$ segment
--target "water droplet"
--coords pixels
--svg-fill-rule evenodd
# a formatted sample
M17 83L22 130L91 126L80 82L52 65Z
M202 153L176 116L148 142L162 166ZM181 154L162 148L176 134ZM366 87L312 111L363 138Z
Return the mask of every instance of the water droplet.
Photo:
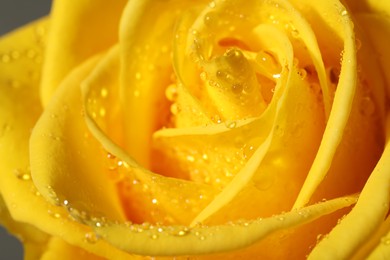
M216 7L216 3L213 1L212 1L207 5L211 8L215 8Z
M152 234L151 237L153 240L157 239L158 237L158 235L156 234Z
M152 201L153 204L158 204L158 200L155 198L153 198Z
M86 242L93 244L97 242L98 240L98 235L97 237L96 233L92 232L89 232L85 234L85 238L84 236Z
M384 237L381 239L381 243L387 246L390 245L390 238L388 237Z
M57 219L61 218L61 214L57 212L51 211L53 210L48 210L48 214L52 217Z
M371 97L367 96L365 97L363 97L360 103L360 111L362 115L367 116L372 116L374 113L376 109L375 108L375 104Z
M177 115L179 112L179 108L177 103L175 103L171 105L170 110L170 111L173 115Z
M286 219L282 216L280 216L279 218L278 216L278 220L283 221Z
M101 107L99 110L99 114L101 117L105 117L106 113L106 112L105 108Z
M298 75L302 78L300 79L305 79L307 75L307 71L304 69L299 69L298 71Z
M359 50L360 50L360 49L362 45L362 44L361 40L356 38L355 43L356 41L355 45L356 43L356 49Z
M174 101L177 99L178 93L177 85L176 84L172 84L168 86L165 91L165 95L168 100L173 102Z
M100 93L101 97L106 98L108 95L108 90L106 88L102 88L100 91Z
M14 173L17 178L22 180L26 180L26 181L31 179L31 176L29 171L25 171L21 169L17 168L19 169L14 169Z
M204 24L207 26L212 26L218 22L216 13L214 12L208 12L204 17Z
M207 79L207 73L203 71L203 72L200 73L200 78L202 81L206 81Z
M341 11L341 15L344 16L346 16L348 14L347 9L346 11L345 9Z
M189 229L186 227L178 231L175 235L180 236L184 236L188 234L189 233Z
M235 122L237 121L226 121L225 124L226 127L231 129L235 128L237 123Z
M189 155L186 157L187 161L192 162L196 161L195 160L195 157L191 155Z

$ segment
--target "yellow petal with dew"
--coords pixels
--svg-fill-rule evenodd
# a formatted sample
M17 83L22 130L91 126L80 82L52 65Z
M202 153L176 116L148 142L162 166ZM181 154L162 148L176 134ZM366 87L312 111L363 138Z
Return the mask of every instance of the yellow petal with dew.
M390 97L390 52L388 48L390 41L390 20L389 16L382 16L374 14L358 13L356 17L360 25L365 31L372 43L375 55L374 55L379 61L381 65L382 70L381 71L386 81L386 86L385 90L387 93L387 97Z
M123 9L127 1L123 0L110 2L99 0L82 0L75 2L61 0L53 1L53 5L51 13L51 23L41 85L41 96L42 104L46 106L60 83L69 72L87 58L92 56L106 49L118 41L118 36L119 20Z
M201 255L234 250L251 245L267 236L275 231L304 224L312 221L322 216L353 204L356 200L356 196L348 196L310 206L272 217L264 219L258 219L250 221L236 222L227 225L211 226L196 226L192 228L184 226L150 226L146 227L134 225L131 226L119 223L112 223L95 230L108 241L122 250L143 255L146 254L160 256Z
M53 97L35 126L30 139L30 157L32 177L37 188L44 197L55 204L75 207L82 211L85 207L108 217L122 221L124 217L119 201L115 186L109 180L108 176L105 172L105 166L99 151L100 145L89 134L84 122L81 91L78 85L96 64L99 59L95 57L87 62L84 66L70 74ZM83 192L74 192L78 190Z
M97 260L101 260L106 259L95 255L94 255L78 247L70 245L63 240L57 237L52 237L49 242L48 244L45 252L40 259L45 260L57 259L60 260L76 259Z
M12 218L16 221L23 223L22 230L28 230L28 234L33 233L34 238L40 234L33 226L45 233L61 237L69 243L77 245L104 257L112 257L122 259L132 259L133 256L116 249L104 242L90 243L86 241L85 236L91 232L90 228L74 221L70 218L69 213L65 208L54 206L46 201L37 190L31 179L29 157L29 141L31 132L41 112L39 97L39 83L41 67L39 63L42 59L45 34L49 21L44 19L33 23L1 38L0 43L1 62L0 87L0 125L2 126L0 134L0 154L4 161L0 166L0 190ZM32 243L33 241L25 240L25 246L26 256L35 259L39 251Z
M118 77L119 55L119 49L114 47L108 54L96 67L85 80L82 85L86 124L91 132L110 155L116 157L116 169L110 169L118 174L116 184L121 194L122 203L125 207L130 220L136 222L145 222L178 223L187 224L214 196L216 192L213 188L201 183L194 183L183 180L165 177L154 173L142 167L128 154L122 149L120 140L110 139L112 125L117 125L121 123L120 117L115 117L116 108L109 103L110 98L115 97L118 92L118 86L117 81ZM105 112L103 116L99 112L102 108ZM127 111L117 112L124 115ZM116 118L117 121L109 121Z
M15 221L11 216L9 212L1 195L0 196L0 224L6 227L7 231L12 233L15 236L23 243L24 248L24 259L31 260L40 258L40 257L45 250L48 241L50 237L46 234L29 224L24 223Z
M316 248L311 253L309 259L346 259L352 256L355 251L378 229L384 220L388 212L389 208L390 195L389 191L390 175L390 163L388 159L390 155L389 135L390 131L390 116L387 119L387 144L382 156L362 191L357 204L353 209L341 222L341 223L332 230L328 237L322 240ZM341 245L339 241L344 241Z
M330 167L337 148L343 136L343 130L348 121L349 115L351 109L357 81L356 64L355 41L352 23L344 6L339 3L331 4L328 2L321 2L321 5L317 5L324 14L326 9L330 16L334 17L334 21L339 21L341 29L341 34L344 34L344 49L340 76L335 94L334 100L330 114L320 147L306 180L293 207L298 208L306 204L319 185L326 175Z
M151 158L150 153L150 146L152 133L161 127L159 124L161 116L161 108L166 87L172 83L171 79L172 69L170 56L171 50L171 41L173 38L173 27L177 16L183 9L191 6L196 2L188 1L178 1L174 0L167 2L160 2L145 0L141 1L130 1L125 9L120 30L121 70L120 82L121 86L120 94L122 107L125 112L124 117L124 122L126 134L126 145L125 150L140 163L143 167L149 167Z

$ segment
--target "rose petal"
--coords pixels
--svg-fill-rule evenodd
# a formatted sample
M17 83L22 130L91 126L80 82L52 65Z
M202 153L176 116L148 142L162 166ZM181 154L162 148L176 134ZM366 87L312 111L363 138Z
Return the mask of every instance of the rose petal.
M49 236L36 228L28 224L15 221L11 216L8 210L2 197L0 195L0 224L6 227L9 232L10 232L22 241L24 245L24 258L30 260L37 259L41 256L45 249Z
M130 220L136 222L148 222L177 223L186 224L216 195L216 190L209 186L199 183L193 183L188 181L166 177L153 173L142 167L119 146L122 140L117 138L111 139L112 125L117 125L121 123L120 118L115 117L116 107L111 105L110 98L116 100L116 96L119 92L117 83L119 62L118 56L119 52L119 48L113 48L105 58L99 63L82 84L84 98L86 121L88 128L101 144L109 153L117 158L124 165L116 169L121 176L118 181L118 188L121 194L123 204ZM102 107L106 112L103 117L98 113ZM103 170L109 171L107 165ZM114 142L119 140L119 144ZM125 113L121 110L120 114Z
M109 3L103 0L82 0L74 2L58 0L60 1L53 1L53 6L51 14L52 18L43 72L41 88L41 99L44 106L46 106L60 83L69 72L87 58L108 48L118 41L118 26L122 11L127 0L114 1Z
M46 18L41 21L38 21L2 38L0 42L1 63L0 86L0 127L0 155L2 159L0 166L0 190L9 211L13 219L24 224L17 229L32 240L25 241L26 258L30 256L35 259L36 254L41 254L33 244L33 237L38 238L39 231L27 224L33 225L47 234L58 236L70 243L77 245L104 257L113 257L119 259L131 258L132 256L118 250L103 242L99 241L95 244L90 243L85 240L85 235L89 233L91 229L71 220L65 208L54 206L46 201L36 189L31 180L29 162L29 140L32 129L41 112L39 97L39 88L40 70L39 61L41 61L45 39L45 32L49 22ZM30 236L31 231L35 234Z
M355 16L360 24L365 30L374 47L373 48L376 56L382 66L382 71L387 83L385 89L387 92L387 97L390 97L390 52L388 48L390 41L390 18L386 16L375 15L375 14L360 13ZM383 98L386 97L382 93Z
M40 259L45 260L57 259L60 260L78 259L95 260L99 260L107 259L92 254L78 247L70 245L63 240L57 237L54 237L50 239L50 240L44 253Z
M300 210L296 210L266 219L261 219L245 222L232 223L231 225L196 227L189 229L188 227L178 226L161 227L155 226L144 227L140 225L111 224L95 229L97 233L103 236L108 241L122 250L143 255L145 254L161 256L184 255L191 255L208 254L226 251L230 251L251 245L278 230L307 223L322 216L353 204L356 197L352 196L337 199L306 207Z
M353 29L353 25L344 6L342 6L339 2L333 1L322 2L317 5L309 1L306 8L310 8L317 11L320 15L324 15L322 18L328 22L341 37L344 41L344 50L342 58L342 63L339 81L337 87L332 108L318 153L308 174L304 184L294 205L294 208L299 208L306 204L326 175L331 165L334 155L343 136L343 130L347 123L352 106L354 96L357 82L356 67L356 62L355 41Z
M331 232L327 238L321 241L317 247L315 247L309 257L313 259L349 259L353 254L380 226L388 213L390 198L390 161L387 159L390 158L390 145L387 141L386 147L379 161L362 191L357 204L352 210ZM389 142L390 130L390 117L387 118L387 140ZM374 254L381 254L383 245L380 245L378 251Z
M124 216L118 198L115 186L110 182L99 152L100 144L90 137L83 118L81 91L79 87L80 81L84 79L100 59L94 58L68 76L63 82L36 124L32 133L30 141L30 157L32 177L37 188L45 198L57 204L71 205L81 210L87 208L98 214L102 214L113 219L123 220Z

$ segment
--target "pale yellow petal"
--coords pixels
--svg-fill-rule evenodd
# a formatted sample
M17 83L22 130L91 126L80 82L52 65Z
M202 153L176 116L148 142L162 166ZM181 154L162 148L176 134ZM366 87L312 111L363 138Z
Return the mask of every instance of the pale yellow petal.
M76 1L58 0L53 2L51 15L52 21L51 23L45 60L41 88L41 99L44 106L46 106L60 83L69 72L87 58L108 48L118 41L119 21L123 9L127 1L123 0L109 2L102 0L82 0Z
M70 245L63 240L57 237L52 237L49 242L48 244L45 252L40 259L43 260L50 260L55 259L62 260L77 259L96 260L100 260L107 259L92 254L78 247Z
M123 220L124 216L120 204L115 184L109 181L109 177L106 173L105 163L102 159L101 146L88 132L83 116L83 112L80 83L97 63L99 59L95 57L79 68L74 70L62 83L36 124L32 133L30 141L30 158L32 177L37 188L44 197L53 203L77 208L81 211L85 208L113 219Z
M331 165L334 155L343 136L343 130L347 124L352 105L357 83L357 73L355 40L352 23L345 8L338 2L332 3L330 1L312 4L313 9L319 11L323 14L327 13L327 19L333 19L331 25L336 24L334 29L341 35L344 42L344 49L342 59L340 76L335 94L334 100L331 111L319 150L298 197L293 208L299 208L306 204L318 186L325 177Z
M118 80L119 52L118 48L113 48L103 60L99 63L82 84L86 120L86 124L93 135L105 149L106 156L99 159L109 163L103 169L107 174L118 175L110 181L116 184L121 196L122 204L130 220L139 223L145 222L175 223L187 224L215 195L217 191L213 187L200 183L195 183L180 179L170 178L153 173L139 165L121 146L121 138L109 138L116 135L112 133L112 125L117 125L121 123L121 117L116 116L117 113L121 115L128 112L111 105L110 100L118 95ZM106 112L102 115L102 109Z
M278 230L301 225L312 221L322 216L353 204L356 200L356 196L349 196L306 207L300 210L294 210L290 212L264 219L258 219L251 221L246 221L217 226L209 226L189 228L184 226L173 226L167 227L134 225L132 226L113 223L95 230L112 244L125 251L145 255L144 254L165 256L174 255L191 255L208 254L236 250L251 245Z
M380 226L388 213L390 197L389 191L390 187L390 162L388 159L390 156L390 146L388 141L381 158L375 168L361 193L358 202L351 212L331 231L331 233L316 246L310 255L310 259L349 259L353 254ZM390 117L388 117L387 127L387 138L389 137L390 129ZM380 254L382 249L378 249Z

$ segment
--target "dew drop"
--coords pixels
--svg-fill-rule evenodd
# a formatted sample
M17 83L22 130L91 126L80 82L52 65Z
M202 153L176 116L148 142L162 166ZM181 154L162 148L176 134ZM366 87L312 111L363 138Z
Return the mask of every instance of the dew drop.
M345 9L341 11L341 15L344 16L346 16L348 14L347 9L346 11Z
M135 98L136 97L139 97L140 95L140 91L138 90L134 90L133 94Z
M53 210L48 210L48 214L52 217L57 219L61 218L61 214L57 212L51 211Z
M100 91L100 93L101 97L106 98L108 95L108 90L106 88L102 88Z
M235 122L237 121L226 121L225 124L226 127L231 129L235 128L237 123Z
M170 85L166 88L165 93L166 98L170 101L174 101L176 100L178 95L177 88L176 84L172 84Z
M387 246L390 245L390 238L388 237L384 237L381 239L381 243Z
M31 177L30 173L18 168L19 169L14 169L14 171L13 171L16 177L21 180L25 180L26 181L31 179Z
M216 3L213 1L212 1L207 5L211 8L215 8L216 7Z
M371 116L374 114L375 110L375 104L371 97L367 96L365 97L363 97L360 103L360 111L362 115L367 116Z
M93 244L97 242L98 240L98 236L93 232L89 232L85 234L85 238L84 236L86 242Z
M101 117L105 117L106 113L106 112L105 108L101 107L99 110L99 114Z
M206 81L207 79L207 73L203 71L203 72L200 73L200 78L202 81Z
M302 78L300 79L305 79L307 75L307 71L304 69L299 69L298 71L298 75Z

